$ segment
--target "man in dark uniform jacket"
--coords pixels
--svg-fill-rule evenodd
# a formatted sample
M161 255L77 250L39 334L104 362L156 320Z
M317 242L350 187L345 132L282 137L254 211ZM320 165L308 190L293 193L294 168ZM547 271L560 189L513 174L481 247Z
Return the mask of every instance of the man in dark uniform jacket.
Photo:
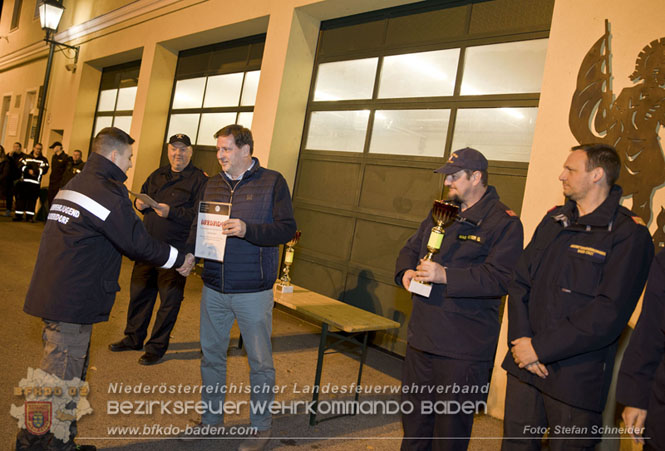
M185 247L193 219L196 217L198 200L208 179L203 172L191 164L192 151L191 142L188 136L183 134L176 134L170 138L168 145L168 156L170 164L159 168L150 175L142 186L141 191L160 204L152 208L139 198L135 200L136 207L144 216L144 223L148 232L154 237L180 249ZM160 296L160 304L150 338L145 345L145 354L139 358L139 364L150 365L159 362L167 350L171 332L176 322L181 303L183 299L186 279L174 269L161 269L143 262L136 262L132 273L129 304L124 338L118 342L108 345L113 352L142 349L158 292Z
M412 294L413 306L408 329L408 341L402 383L409 391L403 394L403 400L413 403L415 411L402 417L404 432L402 450L431 449L462 450L467 448L473 422L473 411L454 414L437 414L420 410L429 403L441 402L454 410L455 404L470 401L477 406L484 405L500 328L499 310L501 298L506 292L513 268L522 250L523 230L520 220L507 206L501 203L494 187L487 185L487 159L475 149L465 148L453 153L445 166L435 171L444 174L449 198L460 204L459 219L446 229L440 252L435 254L432 261L424 261L431 229L435 225L430 213L400 252L396 265L395 283L408 288L412 280L434 283L429 297ZM459 437L459 440L432 440L432 437Z
M661 251L655 258L652 264L644 297L642 311L623 358L618 378L616 400L626 406L622 416L627 427L635 430L630 434L637 440L644 444L646 438L645 450L665 450L665 396L665 252ZM642 431L646 423L646 431Z
M611 379L618 339L630 318L644 286L653 254L653 245L648 230L641 219L619 204L622 191L616 184L621 164L616 150L610 146L599 144L573 147L560 176L566 201L565 205L553 208L542 220L519 261L509 292L509 351L502 365L508 373L505 410L503 450L540 449L542 433L549 428L550 450L591 449L599 442L603 411Z
M71 157L65 153L62 145L59 141L55 141L49 148L54 150L54 153L51 159L51 175L49 180L48 195L48 205L50 206L62 184L62 180L67 168L71 161Z
M16 187L15 217L12 221L23 221L24 214L28 222L34 222L36 202L38 198L42 177L49 171L49 164L47 159L42 153L42 143L36 143L31 153L22 157L19 161L20 171L21 175Z
M82 151L77 149L72 152L73 153L72 157L67 165L66 169L61 180L60 187L64 187L71 179L82 171L86 163L82 159Z
M142 260L165 268L178 267L195 258L190 254L186 256L173 247L151 237L134 211L125 186L126 172L131 166L133 139L119 128L105 128L98 133L93 142L93 152L83 172L58 193L51 208L45 225L33 274L24 305L25 313L44 319L43 335L44 349L40 369L63 380L85 379L92 324L107 320L119 288L118 280L123 254L134 260ZM50 432L43 435L33 435L21 428L17 438L16 449L77 449L73 441L76 434L76 421L71 421L69 440L61 441ZM76 403L70 402L67 408L76 408ZM78 449L96 449L91 446Z

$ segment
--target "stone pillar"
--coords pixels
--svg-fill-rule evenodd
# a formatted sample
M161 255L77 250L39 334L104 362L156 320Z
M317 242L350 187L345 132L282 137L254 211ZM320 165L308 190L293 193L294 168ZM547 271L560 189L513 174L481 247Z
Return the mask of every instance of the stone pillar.
M255 142L255 154L263 165L279 171L284 175L292 190L295 177L314 60L315 56L320 21L300 10L291 8L275 9L271 15L266 40L252 126Z
M135 139L134 149L133 168L128 171L128 177L127 186L135 192L139 191L145 180L159 165L165 140L164 133L166 126L177 62L179 56L158 43L144 46L139 76L137 93L134 108L130 135Z

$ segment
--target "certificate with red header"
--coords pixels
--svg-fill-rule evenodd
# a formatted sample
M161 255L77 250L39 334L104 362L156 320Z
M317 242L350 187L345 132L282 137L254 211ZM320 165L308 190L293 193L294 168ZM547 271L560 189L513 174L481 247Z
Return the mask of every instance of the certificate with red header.
M222 262L223 260L226 240L226 236L222 232L222 225L224 221L228 220L230 216L231 204L227 203L202 201L199 205L197 220L197 231L195 253L195 257L200 258L214 260Z

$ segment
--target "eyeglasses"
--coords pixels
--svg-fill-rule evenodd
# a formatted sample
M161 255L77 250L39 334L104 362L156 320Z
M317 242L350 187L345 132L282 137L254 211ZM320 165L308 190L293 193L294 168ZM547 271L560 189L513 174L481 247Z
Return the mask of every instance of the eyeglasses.
M451 181L456 181L466 172L463 170L461 170L453 174L448 175L447 178Z

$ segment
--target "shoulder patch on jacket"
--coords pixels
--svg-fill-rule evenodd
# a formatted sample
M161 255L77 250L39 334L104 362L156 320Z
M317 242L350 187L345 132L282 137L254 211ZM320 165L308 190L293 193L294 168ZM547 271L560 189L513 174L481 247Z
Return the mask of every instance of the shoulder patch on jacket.
M509 209L505 210L505 211L508 216L517 217L517 215L513 210Z
M646 227L646 225L642 218L638 216L631 216L631 218L636 224L641 225Z
M549 213L556 209L558 206L556 205L554 206L547 211L547 213Z

